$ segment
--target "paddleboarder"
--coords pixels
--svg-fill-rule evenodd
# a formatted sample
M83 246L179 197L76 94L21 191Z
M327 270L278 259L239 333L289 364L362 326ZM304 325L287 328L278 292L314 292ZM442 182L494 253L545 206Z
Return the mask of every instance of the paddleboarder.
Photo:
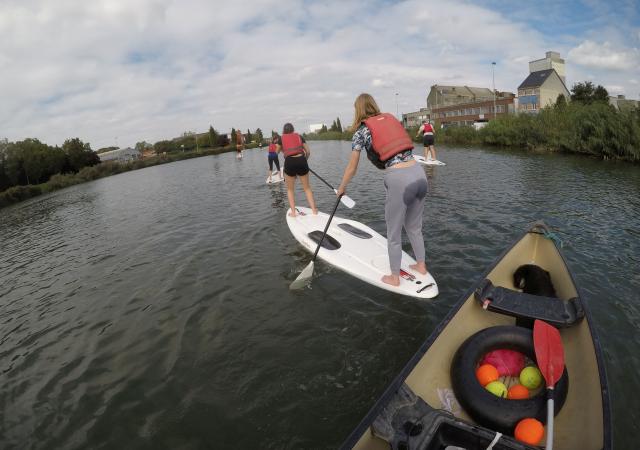
M276 139L276 144L277 152L281 152L285 155L284 166L284 171L287 188L287 192L290 209L289 216L296 217L295 200L295 181L298 177L301 182L308 202L314 215L318 213L309 181L309 169L307 160L310 156L310 150L303 137L295 132L292 123L286 123L283 128L283 132L282 136Z
M237 158L242 158L243 154L242 153L245 147L245 140L244 136L240 130L239 129L236 131L236 135L235 138L236 142Z
M423 138L424 154L425 158L430 159L437 160L436 156L435 143L434 128L430 121L425 121L419 128L416 137L418 137L422 133Z
M268 177L270 182L272 180L273 172L273 165L275 164L278 173L278 177L280 177L280 170L279 157L278 157L276 141L278 137L277 135L272 137L269 144L268 149L268 157L269 173Z
M387 228L387 241L389 261L391 273L382 277L382 282L395 286L400 284L400 276L402 252L401 232L404 227L410 241L417 263L409 268L421 274L426 274L424 239L422 235L422 219L424 208L424 200L429 186L425 173L417 164L412 155L413 143L401 124L392 114L382 113L371 95L364 93L357 97L354 104L355 110L353 123L351 128L354 132L352 140L352 152L341 183L337 191L338 195L345 193L347 185L356 174L361 151L365 150L370 161L380 169L384 170L384 184L386 192L385 209L385 217Z

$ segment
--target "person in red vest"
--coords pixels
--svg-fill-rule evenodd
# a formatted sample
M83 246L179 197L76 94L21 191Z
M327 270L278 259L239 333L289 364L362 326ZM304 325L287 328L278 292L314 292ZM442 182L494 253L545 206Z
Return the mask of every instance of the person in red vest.
M420 127L415 137L419 137L422 132L423 137L424 153L424 158L436 160L436 152L434 144L435 140L434 134L435 132L434 128L430 122L426 120Z
M285 158L284 163L284 171L287 188L287 192L290 209L289 215L293 217L297 216L295 206L295 194L294 190L296 177L300 178L305 194L314 215L317 214L317 210L313 195L309 181L309 169L307 160L310 156L310 150L303 137L294 132L294 126L290 123L286 123L283 128L283 132L282 136L278 138L276 144L278 152L282 152Z
M238 129L236 132L236 143L237 157L240 158L242 157L242 151L244 150L245 146L245 140L244 136L240 130Z
M402 125L392 114L382 113L371 95L363 93L356 98L354 105L355 109L354 120L351 128L354 132L352 140L352 152L341 183L337 190L338 194L345 193L347 185L356 174L361 151L365 149L368 159L378 168L384 170L383 176L386 193L385 207L390 273L382 277L383 282L396 286L400 284L400 274L402 254L401 233L403 226L407 234L413 250L417 263L409 268L421 274L426 274L425 251L422 229L424 201L429 186L424 171L413 158L413 142Z
M280 165L277 150L276 140L279 139L277 135L271 138L268 148L268 155L269 175L268 175L270 182L273 175L273 165L275 164L278 173L278 177L280 177Z

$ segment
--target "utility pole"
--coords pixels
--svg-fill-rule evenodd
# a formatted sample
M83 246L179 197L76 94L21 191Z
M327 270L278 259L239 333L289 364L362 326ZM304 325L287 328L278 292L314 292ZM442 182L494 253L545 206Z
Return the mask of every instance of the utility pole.
M496 62L492 62L492 71L493 87L494 105L494 120L496 117L496 112L497 114L496 107L496 99L495 80L495 70Z

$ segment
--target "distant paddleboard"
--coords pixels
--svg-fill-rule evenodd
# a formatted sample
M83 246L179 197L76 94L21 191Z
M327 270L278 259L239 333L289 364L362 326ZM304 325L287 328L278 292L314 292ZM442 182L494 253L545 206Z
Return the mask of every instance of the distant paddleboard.
M438 287L430 273L423 275L410 269L409 266L417 262L404 251L402 255L400 285L396 287L382 282L380 277L390 273L386 238L367 226L359 222L334 216L322 245L318 253L318 258L365 282L394 293L420 298L432 298L438 295ZM287 223L294 237L312 254L315 250L330 215L320 212L314 216L309 208L297 207L297 217L286 216Z
M277 171L272 172L271 176L266 178L266 183L269 184L274 184L285 181L284 180L283 168L279 172Z
M436 166L445 166L446 164L438 160L430 159L428 159L423 156L414 154L413 156L415 160L421 164L425 165Z

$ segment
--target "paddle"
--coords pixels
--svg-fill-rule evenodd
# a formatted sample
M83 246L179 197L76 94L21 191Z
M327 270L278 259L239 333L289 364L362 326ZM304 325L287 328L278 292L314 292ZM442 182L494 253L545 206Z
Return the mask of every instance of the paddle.
M534 348L538 366L546 382L547 390L547 423L546 450L552 450L553 442L553 431L554 409L553 388L562 375L564 368L564 354L563 347L559 331L554 327L541 320L535 320L533 330Z
M330 224L340 203L343 195L339 195L334 208L327 222L321 238L316 249L311 261L291 284L290 287L291 290L303 288L306 284L307 280L311 279L313 275L314 266L314 262L318 253L322 243L327 233Z
M343 194L341 202L347 207L351 209L355 206L355 201L353 200L349 197ZM337 194L337 190L321 177L315 172L311 169L309 169L314 175L330 188Z

